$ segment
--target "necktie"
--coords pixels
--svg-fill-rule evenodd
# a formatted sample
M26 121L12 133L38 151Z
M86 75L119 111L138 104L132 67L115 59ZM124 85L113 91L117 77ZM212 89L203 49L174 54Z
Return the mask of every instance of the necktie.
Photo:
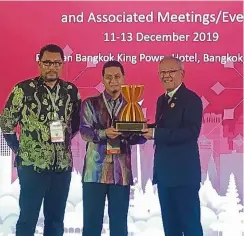
M115 110L116 106L116 101L118 100L112 100L110 101L111 107L111 127L115 127L115 117L116 119L115 115L116 109ZM112 162L113 164L113 154L108 154L110 155L106 155L106 162L111 164ZM113 140L110 140L111 143L113 143Z
M112 107L111 112L112 118L111 116L112 122L111 126L114 126L115 116L115 110L116 104L116 100L112 100L111 103L112 101Z
M166 100L168 104L169 104L172 98L167 94L166 93L165 98Z

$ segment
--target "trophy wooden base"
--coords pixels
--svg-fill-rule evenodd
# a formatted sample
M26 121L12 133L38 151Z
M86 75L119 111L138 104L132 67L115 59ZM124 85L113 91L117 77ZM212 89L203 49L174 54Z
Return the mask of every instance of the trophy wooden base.
M145 122L135 122L127 121L129 122L125 121L115 121L115 129L116 129L120 132L142 132L140 131L147 128L147 123Z

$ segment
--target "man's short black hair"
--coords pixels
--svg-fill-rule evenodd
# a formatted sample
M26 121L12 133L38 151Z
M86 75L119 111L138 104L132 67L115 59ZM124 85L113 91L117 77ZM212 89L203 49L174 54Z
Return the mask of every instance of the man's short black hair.
M121 63L117 61L109 61L105 63L102 70L102 75L103 77L105 73L105 69L111 67L119 67L121 71L122 75L124 75L124 69Z
M41 48L39 56L39 60L41 60L43 56L43 54L47 51L53 53L60 53L62 60L64 60L64 53L62 49L62 47L61 49L58 45L52 44L48 44Z

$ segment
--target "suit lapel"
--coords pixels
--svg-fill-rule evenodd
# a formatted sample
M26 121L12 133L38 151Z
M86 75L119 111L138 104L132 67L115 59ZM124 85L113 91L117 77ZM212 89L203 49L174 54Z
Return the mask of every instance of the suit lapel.
M185 84L183 82L177 91L176 91L171 100L172 101L177 100L182 94L186 88Z
M168 119L170 115L170 114L173 110L171 109L177 109L177 104L183 93L186 88L185 84L183 82L182 84L172 97L172 98L169 99L166 94L167 93L164 93L159 104L159 106L157 109L156 116L156 120L155 122L159 124L159 123L163 122L163 119Z

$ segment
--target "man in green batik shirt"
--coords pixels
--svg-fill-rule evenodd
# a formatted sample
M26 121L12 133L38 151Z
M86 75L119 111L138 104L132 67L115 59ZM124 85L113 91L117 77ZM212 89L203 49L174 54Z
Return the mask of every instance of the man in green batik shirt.
M80 119L80 97L77 87L71 83L60 79L60 76L63 68L64 56L63 50L58 45L47 45L40 50L38 65L40 70L40 76L26 80L15 85L7 101L4 109L0 117L0 127L7 143L16 155L15 164L17 168L20 186L20 215L16 227L16 236L33 236L34 234L42 202L44 200L43 206L45 221L44 236L59 236L63 235L64 229L63 222L66 204L71 178L72 165L71 142L72 137L76 134L79 129ZM21 129L20 140L17 139L15 129L19 123Z

